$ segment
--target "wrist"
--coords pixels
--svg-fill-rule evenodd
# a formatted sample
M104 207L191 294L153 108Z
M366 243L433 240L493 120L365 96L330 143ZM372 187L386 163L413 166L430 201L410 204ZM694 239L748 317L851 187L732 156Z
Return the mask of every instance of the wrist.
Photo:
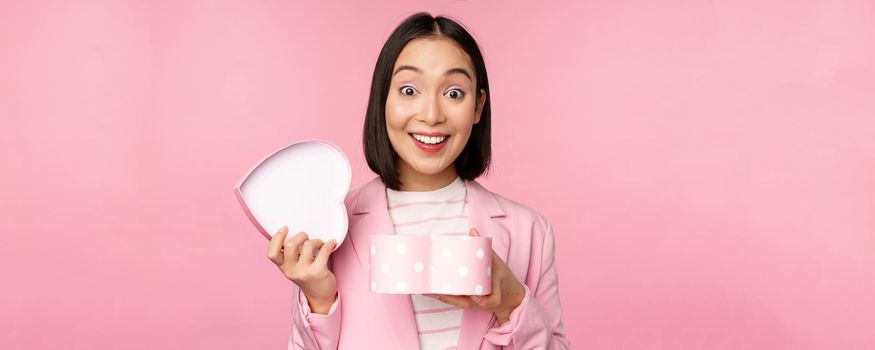
M312 298L305 293L305 297L307 298L308 304L312 313L324 315L328 314L332 305L335 301L337 297L336 293L332 298Z
M509 321L510 315L510 313L500 312L495 312L496 317L498 321L499 327L508 321Z
M513 311L521 304L525 297L525 289L521 287L517 293L513 293L510 299L511 299L510 306L505 309L494 312L498 320L500 325L508 321Z

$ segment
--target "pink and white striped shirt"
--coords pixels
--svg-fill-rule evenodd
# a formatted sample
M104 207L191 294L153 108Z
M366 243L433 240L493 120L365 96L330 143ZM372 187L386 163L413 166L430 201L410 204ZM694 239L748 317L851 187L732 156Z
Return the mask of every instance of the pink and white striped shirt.
M457 177L452 183L438 190L422 192L397 191L387 188L388 209L397 234L427 234L432 235L455 234L468 234L469 227L466 186L461 178ZM455 348L458 343L463 313L462 309L419 294L411 295L421 349L426 350L441 350Z

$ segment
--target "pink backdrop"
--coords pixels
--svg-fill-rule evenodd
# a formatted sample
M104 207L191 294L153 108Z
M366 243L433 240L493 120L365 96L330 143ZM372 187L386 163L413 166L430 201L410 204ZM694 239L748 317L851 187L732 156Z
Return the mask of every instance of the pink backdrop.
M0 10L0 156L2 160L0 348L283 349L290 331L291 284L265 256L267 242L248 222L230 191L241 175L266 153L293 140L316 137L331 140L346 150L353 164L353 187L372 177L362 157L360 133L373 66L383 41L399 21L417 9L449 14L465 22L482 45L491 77L494 126L494 169L482 182L493 191L527 204L548 216L555 223L565 325L576 349L875 349L875 49L875 5L870 1L586 1L563 5L497 1L436 1L415 6L408 2L80 1L3 1Z

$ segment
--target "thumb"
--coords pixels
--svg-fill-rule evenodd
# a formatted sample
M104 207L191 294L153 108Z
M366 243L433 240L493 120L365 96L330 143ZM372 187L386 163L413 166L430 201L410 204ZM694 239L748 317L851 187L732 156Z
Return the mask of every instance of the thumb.
M473 236L476 237L480 236L479 232L475 228L471 228L469 231L469 236Z

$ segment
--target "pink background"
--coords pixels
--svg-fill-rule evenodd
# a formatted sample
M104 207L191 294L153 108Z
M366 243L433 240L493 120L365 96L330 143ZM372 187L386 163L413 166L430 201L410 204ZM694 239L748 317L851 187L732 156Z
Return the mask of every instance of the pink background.
M0 7L0 181L0 270L0 348L284 349L290 330L291 284L265 256L267 241L254 229L235 200L231 188L252 164L277 147L302 138L325 138L341 146L352 159L355 187L372 177L363 160L360 134L373 66L382 43L397 23L417 9L450 14L467 25L483 47L491 80L494 126L494 169L481 183L491 190L535 208L554 222L565 324L576 349L875 349L875 37L875 5L870 1L586 1L565 5L496 1L373 2L115 1L3 1Z

